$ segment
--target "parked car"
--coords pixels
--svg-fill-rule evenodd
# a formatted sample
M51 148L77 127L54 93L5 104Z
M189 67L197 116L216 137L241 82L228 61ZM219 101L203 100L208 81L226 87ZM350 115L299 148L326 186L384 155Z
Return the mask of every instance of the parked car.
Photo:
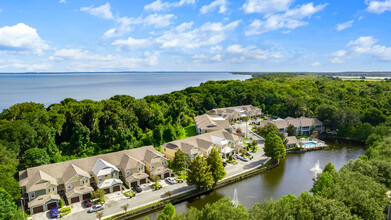
M60 214L58 208L56 207L52 207L50 213L50 217L53 218L60 218Z
M133 187L133 191L137 192L138 193L142 192L142 190L140 186L135 186L137 187Z
M224 161L223 163L222 163L224 167L226 167L228 163Z
M103 210L104 208L104 204L98 204L93 206L87 211L90 213Z
M250 160L246 157L240 157L239 159L245 162L248 162Z
M91 207L92 205L92 203L90 199L85 200L83 202L85 207Z
M246 152L245 155L248 156L253 156L248 152Z
M165 179L168 183L172 184L176 184L177 182L174 178L170 177L168 177Z

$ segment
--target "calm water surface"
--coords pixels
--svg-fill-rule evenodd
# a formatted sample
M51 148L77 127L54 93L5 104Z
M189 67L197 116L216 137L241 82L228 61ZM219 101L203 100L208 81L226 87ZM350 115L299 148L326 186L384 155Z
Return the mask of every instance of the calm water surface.
M176 211L180 213L187 210L190 206L200 209L208 203L212 203L221 198L228 196L233 198L234 190L237 189L239 202L249 208L256 203L272 198L277 199L290 193L296 195L300 195L302 191L311 189L313 182L313 173L309 170L316 165L318 159L322 170L328 161L332 161L337 169L339 169L350 160L354 160L363 155L365 150L363 146L357 146L350 144L337 144L329 142L330 148L325 150L308 152L301 154L297 154L287 155L287 158L281 162L279 166L273 169L249 178L226 186L213 191L210 194L175 205ZM162 211L159 210L135 219L143 219L146 215L151 219L156 219L157 214Z
M248 75L238 75L226 73L210 72L211 73L203 72L199 73L191 72L178 72L172 73L166 72L162 73L144 72L142 73L40 73L10 74L0 73L0 111L17 103L31 101L44 104L47 106L53 103L57 103L64 99L69 97L79 100L87 99L98 100L107 99L118 94L124 94L139 98L149 95L154 95L167 93L183 89L190 86L197 86L201 83L210 80L238 79L243 80L252 77Z

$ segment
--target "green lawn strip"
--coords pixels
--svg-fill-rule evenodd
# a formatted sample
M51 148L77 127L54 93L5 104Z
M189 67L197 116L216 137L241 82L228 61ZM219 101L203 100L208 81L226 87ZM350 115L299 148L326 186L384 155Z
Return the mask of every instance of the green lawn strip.
M192 124L186 127L183 127L183 132L181 133L183 133L181 137L179 138L181 139L188 138L186 137L196 136L198 133L197 132L194 124Z

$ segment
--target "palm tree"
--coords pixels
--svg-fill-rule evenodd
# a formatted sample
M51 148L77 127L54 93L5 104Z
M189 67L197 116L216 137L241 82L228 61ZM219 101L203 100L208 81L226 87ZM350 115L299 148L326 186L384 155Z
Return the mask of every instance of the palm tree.
M247 128L248 124L249 118L250 117L247 116L243 117L242 121L243 120L246 124L246 132L245 135L246 133L245 137L248 138L248 126Z

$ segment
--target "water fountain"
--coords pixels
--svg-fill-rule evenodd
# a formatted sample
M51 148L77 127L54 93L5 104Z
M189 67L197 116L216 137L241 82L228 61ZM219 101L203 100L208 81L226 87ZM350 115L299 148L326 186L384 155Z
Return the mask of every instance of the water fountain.
M234 191L234 196L232 202L236 208L237 207L238 207L239 204L237 192L237 191L236 187Z
M314 173L314 179L317 179L320 174L322 173L322 169L320 168L320 164L319 160L318 160L314 167L313 166L310 170Z

